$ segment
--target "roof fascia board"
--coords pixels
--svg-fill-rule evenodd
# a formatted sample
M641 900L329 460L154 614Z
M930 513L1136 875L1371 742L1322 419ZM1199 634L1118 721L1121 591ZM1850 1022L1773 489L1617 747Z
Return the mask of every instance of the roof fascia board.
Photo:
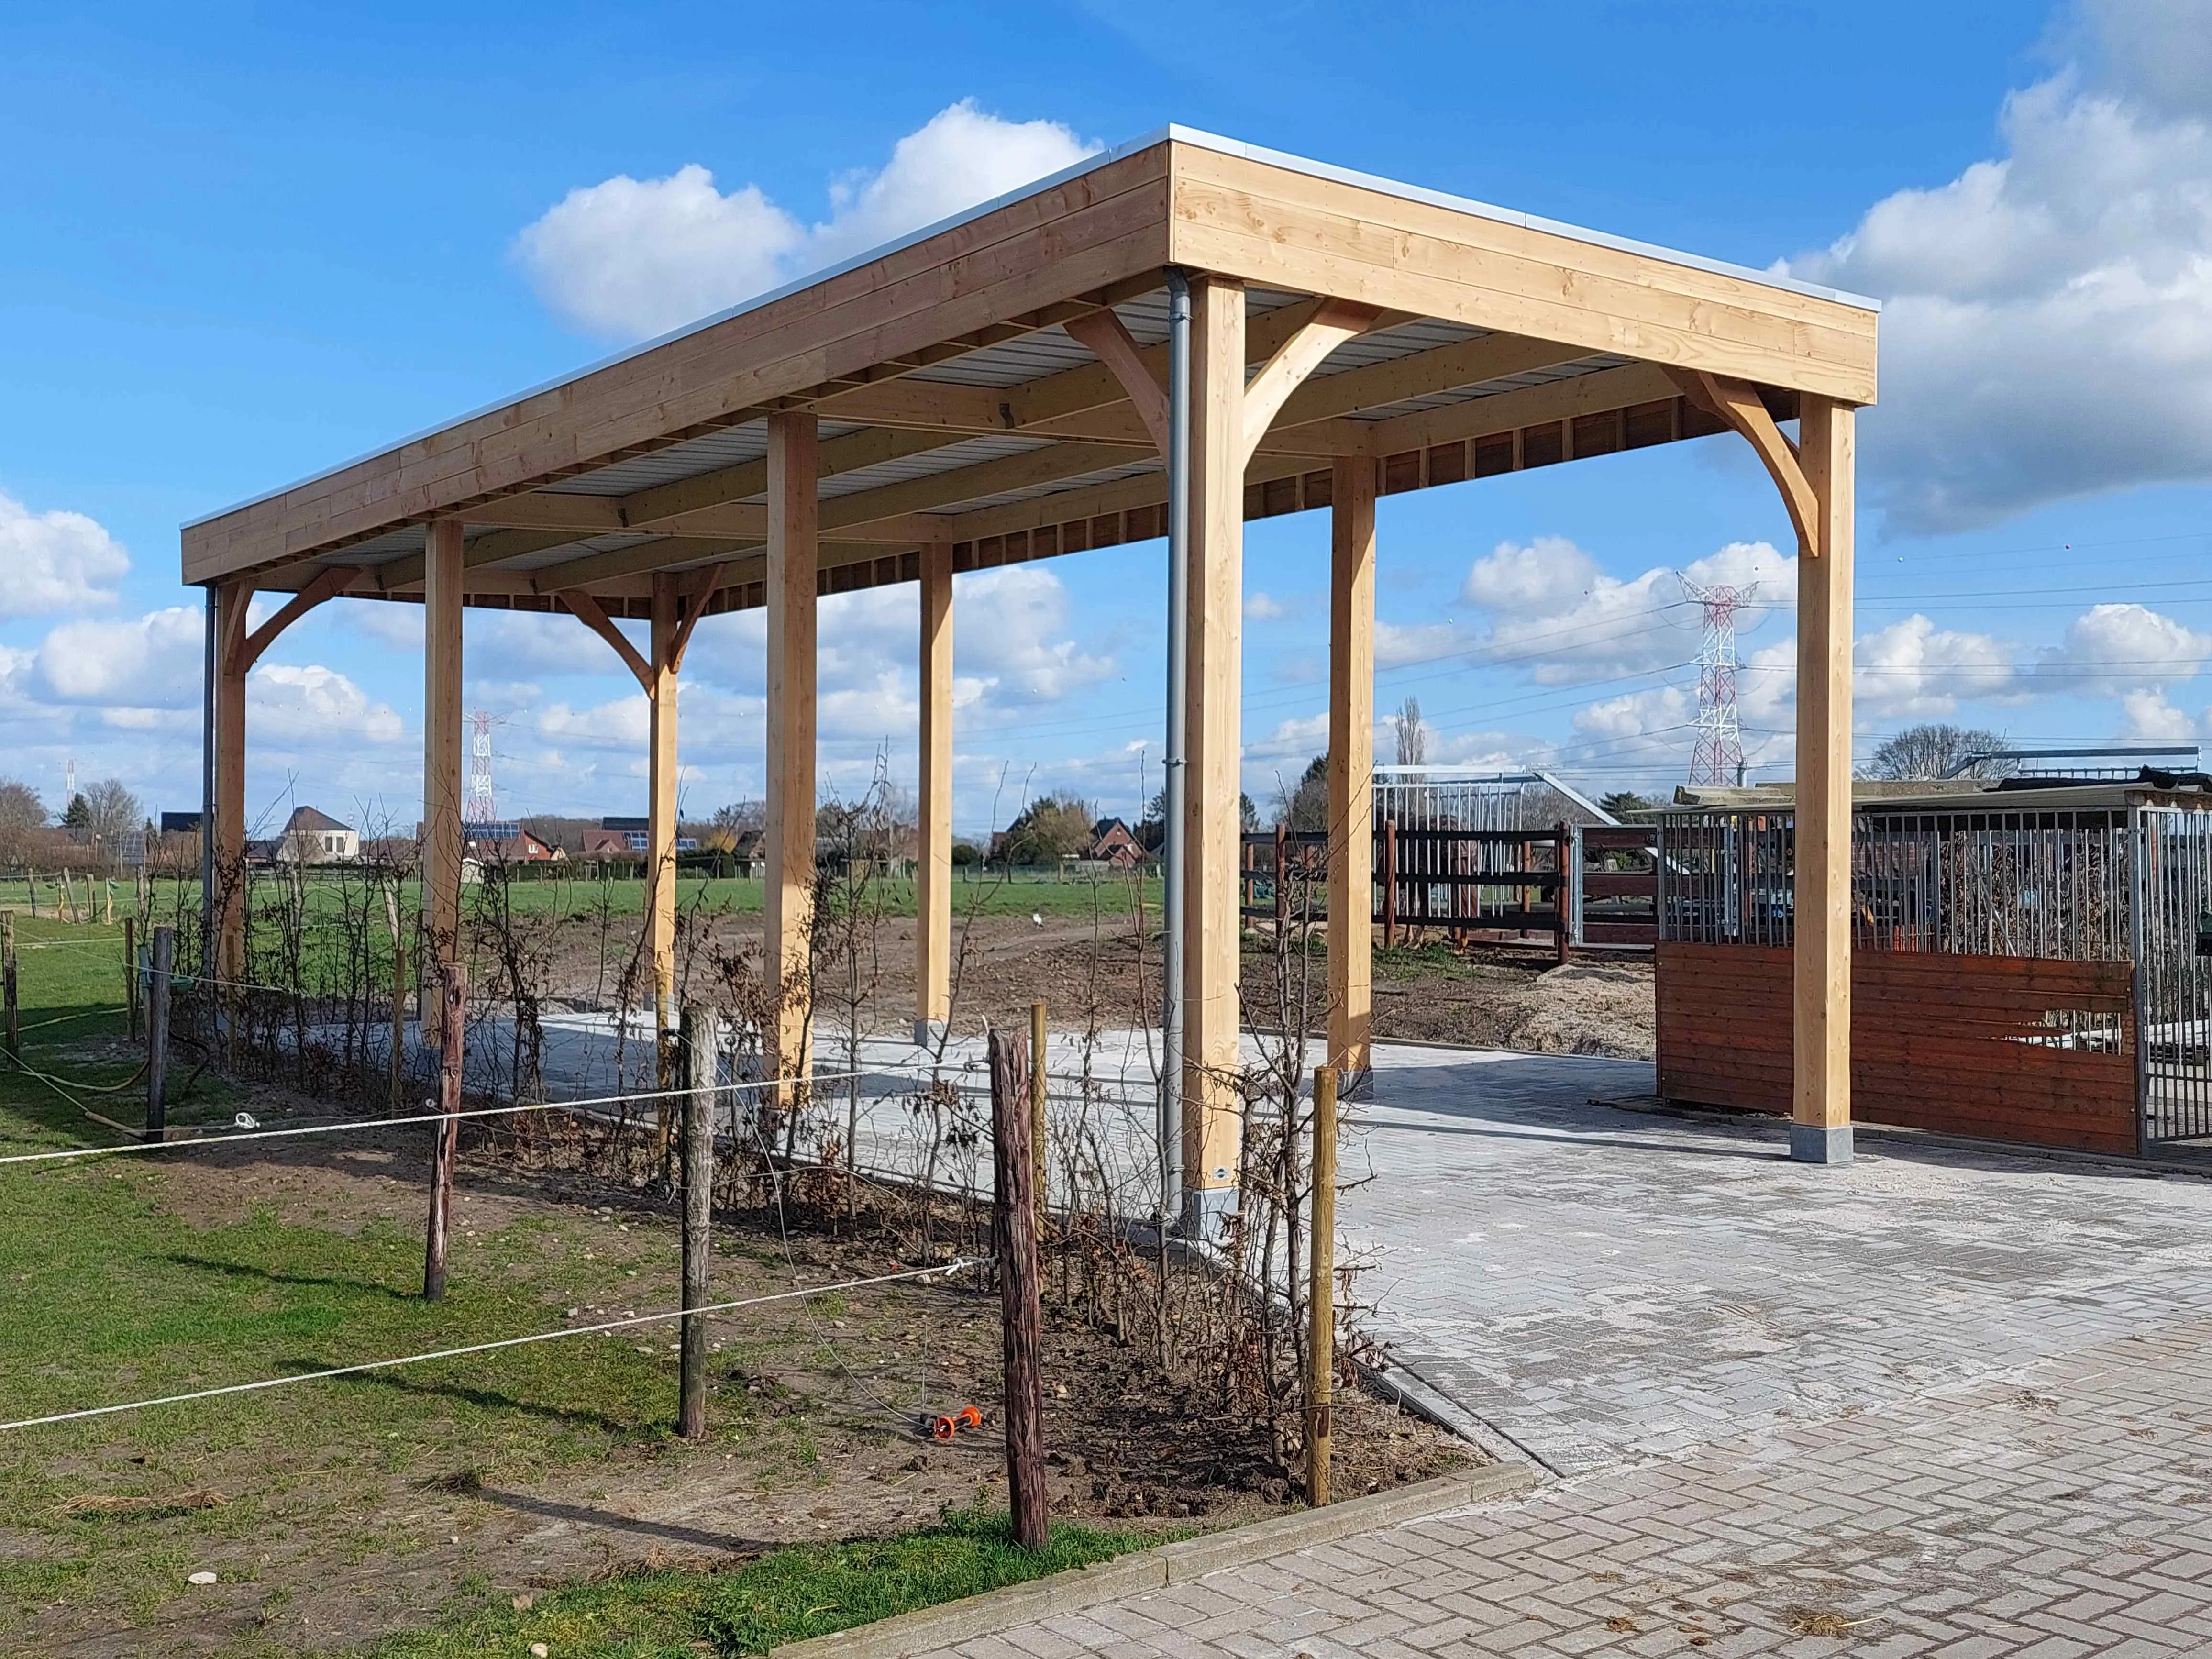
M1490 204L1480 201L1328 164L1190 128L1171 125L1146 142L1164 139L1401 198L1608 249L1655 258L1764 287L1797 294L1878 313L1882 308L1879 300L1781 275Z

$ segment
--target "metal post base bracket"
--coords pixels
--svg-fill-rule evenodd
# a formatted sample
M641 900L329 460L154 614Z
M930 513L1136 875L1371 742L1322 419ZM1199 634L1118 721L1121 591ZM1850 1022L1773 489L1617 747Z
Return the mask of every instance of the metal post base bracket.
M1854 1157L1853 1127L1849 1124L1825 1127L1792 1122L1790 1127L1790 1156L1793 1161L1820 1164L1840 1164L1851 1163Z
M1226 1218L1237 1208L1238 1189L1232 1188L1186 1188L1183 1194L1182 1216L1177 1232L1186 1241L1212 1247L1224 1243L1226 1232Z

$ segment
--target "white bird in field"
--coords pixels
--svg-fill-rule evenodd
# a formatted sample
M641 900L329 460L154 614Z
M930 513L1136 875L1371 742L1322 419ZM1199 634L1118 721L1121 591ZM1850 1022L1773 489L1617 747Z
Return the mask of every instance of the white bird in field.
M1041 912L1033 911L1031 919L1034 926L1041 927L1044 925L1044 920L1042 915Z

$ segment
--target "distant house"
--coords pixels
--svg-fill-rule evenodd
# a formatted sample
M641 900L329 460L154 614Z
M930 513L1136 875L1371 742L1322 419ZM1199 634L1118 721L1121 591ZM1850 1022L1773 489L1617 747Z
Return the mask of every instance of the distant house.
M584 854L589 857L646 856L650 848L649 820L644 817L603 817L599 829L585 833ZM696 851L699 844L696 837L678 836L674 845L678 852Z
M1102 863L1115 870L1128 870L1145 861L1148 856L1135 836L1125 822L1116 817L1100 819L1093 827L1091 844L1085 857L1089 861Z
M360 833L315 808L303 805L295 809L272 848L272 858L278 862L313 865L358 860L360 854Z
M464 823L465 856L482 861L509 865L566 860L567 854L514 821Z

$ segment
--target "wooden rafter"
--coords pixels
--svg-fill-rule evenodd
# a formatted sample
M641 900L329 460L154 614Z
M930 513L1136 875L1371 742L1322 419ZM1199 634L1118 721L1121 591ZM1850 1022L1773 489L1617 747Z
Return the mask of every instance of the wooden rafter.
M1244 389L1243 459L1248 463L1285 403L1340 345L1371 328L1382 315L1379 307L1330 301L1273 355Z
M679 596L684 602L684 615L676 625L670 641L665 666L670 672L679 671L692 634L700 618L706 614L708 601L724 583L732 566L731 562L722 562L688 575L679 585Z
M599 635L614 649L649 697L653 690L653 672L651 665L613 622L595 598L580 589L563 589L554 595L557 601Z
M1111 373L1118 388L1127 398L1158 450L1164 455L1170 447L1168 392L1155 367L1148 362L1117 313L1106 309L1066 325L1066 333L1094 354Z
M247 605L242 603L236 606L235 634L226 629L224 660L230 672L240 675L248 672L270 645L301 617L341 592L361 573L352 566L331 566L322 570L258 628L246 632ZM243 591L249 599L252 590L249 587Z
M1796 446L1781 431L1754 387L1747 382L1704 371L1669 368L1668 374L1687 398L1734 428L1749 442L1778 487L1797 535L1801 555L1819 557L1821 545L1816 532L1816 502Z

